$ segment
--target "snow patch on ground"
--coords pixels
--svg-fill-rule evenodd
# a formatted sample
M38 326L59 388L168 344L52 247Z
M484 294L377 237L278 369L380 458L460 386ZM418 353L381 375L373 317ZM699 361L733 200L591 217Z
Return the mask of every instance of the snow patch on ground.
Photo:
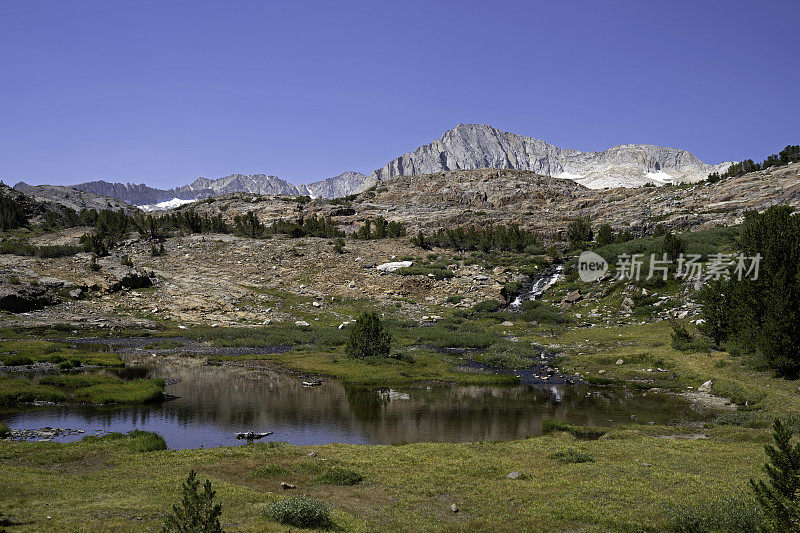
M557 179L567 179L575 181L582 179L585 176L578 174L574 174L567 172L563 172L556 176Z
M196 201L195 199L184 199L174 198L171 200L165 201L154 204L150 204L138 206L137 207L142 210L147 212L151 211L160 210L164 210L173 208L178 207L185 204L192 203Z
M651 181L656 185L662 185L674 182L674 177L667 173L663 171L656 172L648 172L646 175L646 180Z

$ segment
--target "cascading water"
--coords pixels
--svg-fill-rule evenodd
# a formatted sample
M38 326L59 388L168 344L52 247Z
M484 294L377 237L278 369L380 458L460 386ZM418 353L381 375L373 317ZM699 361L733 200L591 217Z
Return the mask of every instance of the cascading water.
M518 296L508 305L513 308L519 308L524 301L535 300L539 298L546 290L557 282L563 271L563 264L558 264L547 268L544 272L535 278L529 289Z

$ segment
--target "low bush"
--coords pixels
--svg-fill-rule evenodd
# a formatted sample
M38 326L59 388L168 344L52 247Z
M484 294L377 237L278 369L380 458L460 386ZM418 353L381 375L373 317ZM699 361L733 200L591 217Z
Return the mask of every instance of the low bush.
M474 312L483 313L492 313L497 311L503 307L503 303L498 300L485 300L474 304L476 305L472 307Z
M5 423L1 422L0 423L0 438L6 438L10 433L10 429Z
M594 462L593 458L589 453L571 448L569 449L560 451L548 456L564 464L581 463Z
M598 439L606 433L606 431L598 428L592 427L577 426L553 419L545 419L542 423L542 428L543 432L563 431L571 434L577 438L588 440L594 440Z
M33 363L32 359L28 356L16 354L11 354L2 356L2 361L4 365L11 366L16 366L29 365Z
M332 527L331 510L327 504L313 498L305 496L297 496L282 499L267 506L264 514L271 519L285 525L306 528L318 528L322 529Z
M350 486L360 484L363 480L363 476L358 473L348 469L336 466L333 466L328 468L321 474L314 479L314 483L325 485L331 485Z
M543 324L560 325L568 324L572 322L572 318L564 314L562 310L556 306L537 300L523 301L522 308L522 319L527 322L538 322Z

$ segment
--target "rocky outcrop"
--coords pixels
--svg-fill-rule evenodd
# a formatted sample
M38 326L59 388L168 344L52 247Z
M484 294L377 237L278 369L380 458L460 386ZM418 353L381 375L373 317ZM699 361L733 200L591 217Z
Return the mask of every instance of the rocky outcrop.
M0 286L0 310L16 313L27 312L43 308L56 302L55 298L50 291L43 287L26 284L18 284L2 283Z
M105 195L88 192L65 186L43 185L32 186L22 182L15 184L14 189L37 201L60 206L78 211L88 209L105 210L103 209L122 210L132 214L138 211L135 207L111 195Z
M707 165L688 152L680 149L641 144L620 145L601 152L584 152L556 147L544 141L498 130L488 125L460 124L439 139L394 159L370 175L361 190L394 177L431 174L448 170L490 168L527 170L546 176L572 179L590 188L622 187L635 187L650 183L658 185L670 182L697 181L706 177L709 173L727 168L729 164Z
M362 173L349 171L331 178L309 184L309 185L299 187L305 190L307 195L317 198L338 198L350 195L356 192L363 184L368 177Z

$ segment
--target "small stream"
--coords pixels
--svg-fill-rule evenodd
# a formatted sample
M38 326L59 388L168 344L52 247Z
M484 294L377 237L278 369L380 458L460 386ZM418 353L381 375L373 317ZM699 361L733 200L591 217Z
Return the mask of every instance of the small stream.
M541 274L533 278L530 286L512 301L508 306L512 308L520 308L525 301L535 300L541 297L544 292L556 283L562 274L564 268L564 264L557 264L549 267Z

